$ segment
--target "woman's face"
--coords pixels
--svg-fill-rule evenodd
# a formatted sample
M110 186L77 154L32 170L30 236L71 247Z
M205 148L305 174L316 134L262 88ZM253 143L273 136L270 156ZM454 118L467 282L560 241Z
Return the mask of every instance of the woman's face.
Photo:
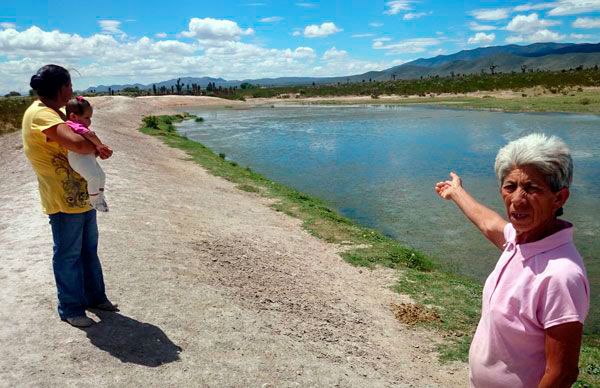
M73 94L72 83L69 81L67 84L63 85L59 91L58 97L63 106L67 104L67 102L71 99Z
M568 200L569 191L566 187L556 193L552 191L543 174L536 168L532 166L517 166L505 177L500 190L506 209L508 217L518 234L530 234L534 235L543 234L544 229L549 226L554 219L556 211Z

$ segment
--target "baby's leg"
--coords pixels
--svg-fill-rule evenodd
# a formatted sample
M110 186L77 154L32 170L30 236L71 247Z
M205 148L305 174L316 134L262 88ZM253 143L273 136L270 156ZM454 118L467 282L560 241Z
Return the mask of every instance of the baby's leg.
M68 152L68 160L71 167L83 177L87 182L89 196L98 195L104 187L105 175L97 162L94 154L80 154L73 152Z

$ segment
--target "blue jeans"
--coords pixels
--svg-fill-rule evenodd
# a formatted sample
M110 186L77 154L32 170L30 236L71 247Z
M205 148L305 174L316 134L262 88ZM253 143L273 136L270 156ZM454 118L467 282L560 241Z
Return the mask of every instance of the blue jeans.
M49 216L54 242L53 268L58 294L58 312L61 319L85 315L85 308L109 301L105 293L105 288L100 260L97 254L98 238L98 231L96 219L96 210L91 210L87 212L76 214L56 213Z

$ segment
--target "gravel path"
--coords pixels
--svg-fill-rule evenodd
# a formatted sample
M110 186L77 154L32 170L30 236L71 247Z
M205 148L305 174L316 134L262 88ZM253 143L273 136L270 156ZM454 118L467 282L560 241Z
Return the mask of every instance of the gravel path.
M269 200L237 189L231 183L213 176L187 159L185 153L165 146L158 140L136 131L143 115L167 112L181 106L231 105L235 103L204 97L172 97L148 98L102 97L91 100L95 107L93 128L115 151L114 157L102 163L107 175L107 197L111 210L108 214L99 214L100 250L109 297L121 307L120 313L89 314L99 323L86 330L76 329L60 321L56 312L55 288L51 270L51 234L46 215L42 215L35 176L23 154L19 132L0 137L0 344L0 386L191 386L240 387L337 386L346 387L431 386L458 387L467 385L467 367L461 363L440 365L433 350L441 335L407 327L395 320L389 304L405 302L409 299L388 290L397 275L387 270L372 271L349 266L337 254L339 247L314 238L302 229L299 221L268 208Z

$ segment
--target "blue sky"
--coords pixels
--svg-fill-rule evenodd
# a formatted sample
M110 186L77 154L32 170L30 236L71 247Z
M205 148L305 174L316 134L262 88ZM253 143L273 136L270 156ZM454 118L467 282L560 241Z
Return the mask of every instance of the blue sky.
M372 70L379 70L422 57L430 57L483 46L555 41L579 43L600 41L600 0L516 1L444 1L438 0L362 1L286 1L264 0L200 1L57 1L3 0L0 4L0 93L10 90L27 91L30 76L45 63L56 63L77 71L72 73L75 88L85 88L92 85L139 82L152 83L180 76L211 76L232 79L289 76L330 76L356 74Z

